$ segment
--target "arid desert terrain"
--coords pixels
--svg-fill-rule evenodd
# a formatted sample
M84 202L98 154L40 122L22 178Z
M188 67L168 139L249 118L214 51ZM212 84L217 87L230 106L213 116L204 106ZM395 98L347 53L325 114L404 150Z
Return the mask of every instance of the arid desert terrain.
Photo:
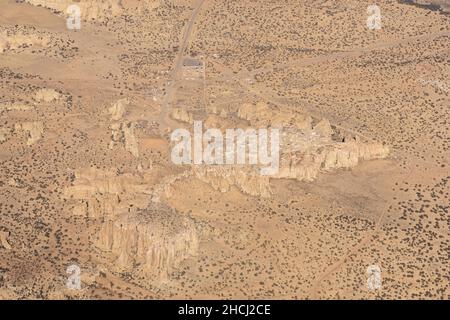
M446 0L316 0L0 0L0 299L450 299L450 217L449 213L450 143L450 3ZM280 135L276 171L265 175L244 151L244 163L195 162L191 164L174 162L174 131L195 135L199 122L203 131L219 135L229 129L278 131ZM207 148L203 139L199 148Z

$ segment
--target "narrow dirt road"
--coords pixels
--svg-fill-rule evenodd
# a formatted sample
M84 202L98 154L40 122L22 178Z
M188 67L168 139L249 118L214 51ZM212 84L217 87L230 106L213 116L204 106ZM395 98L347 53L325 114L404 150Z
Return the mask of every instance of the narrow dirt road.
M334 52L316 57L304 58L299 61L295 61L279 63L274 65L266 66L250 71L249 76L253 77L257 74L264 72L271 72L276 69L285 69L291 67L304 67L337 59L337 60L351 57L356 58L366 53L369 53L373 51L387 49L403 44L405 44L416 41L423 41L432 40L438 37L445 36L450 36L450 32L445 30L437 33L420 35L398 40L375 43L366 47L351 49L353 50L338 52Z
M193 11L185 29L183 37L179 47L179 51L174 63L174 65L169 75L169 81L163 101L161 107L160 118L159 116L160 131L162 135L166 134L169 128L169 124L170 120L169 117L172 105L173 100L177 89L177 83L185 54L186 49L188 45L197 16L206 0L199 0Z
M373 237L377 234L382 225L385 216L387 211L385 209L376 222L374 229L366 234L358 244L351 249L336 262L328 267L324 272L315 279L310 291L309 297L314 300L319 299L319 295L322 283L326 279L341 268L357 254L361 248L362 248L372 241Z

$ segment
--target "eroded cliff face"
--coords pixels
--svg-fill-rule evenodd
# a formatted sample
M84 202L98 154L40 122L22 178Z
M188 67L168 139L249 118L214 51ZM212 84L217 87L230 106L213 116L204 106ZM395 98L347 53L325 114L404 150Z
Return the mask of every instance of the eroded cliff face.
M269 198L272 194L270 183L270 179L278 179L282 178L293 179L300 181L312 181L316 179L319 174L329 172L336 169L351 168L355 166L362 160L381 159L387 157L389 152L388 148L379 144L362 144L355 142L348 142L337 145L327 145L317 146L304 152L281 153L280 158L280 168L276 174L268 176L261 175L258 166L217 165L207 166L193 166L192 173L195 177L208 184L214 189L223 192L229 191L233 186L245 193L254 196Z
M40 5L40 6L60 12L65 15L67 9L70 5L75 4L79 6L81 11L81 18L85 20L95 20L102 21L110 17L116 16L121 14L123 10L120 0L81 0L77 1L67 0L24 0L31 4L36 6Z
M386 158L390 152L388 147L378 143L364 142L358 137L345 132L336 132L326 118L315 123L310 116L296 113L284 112L270 108L267 104L261 102L254 105L250 104L243 104L237 111L235 116L208 115L203 122L204 130L211 128L217 128L223 132L227 128L257 129L264 128L275 128L280 130L280 163L278 172L269 176L260 175L259 165L210 165L192 166L190 174L208 184L216 190L227 192L234 186L243 192L254 196L271 197L270 179L277 179L284 178L302 181L312 181L317 178L319 174L329 172L336 169L351 168L357 165L360 161ZM177 109L171 114L174 119L191 124L194 122L194 115L186 110Z
M194 123L194 115L190 112L183 108L173 108L172 110L171 117L176 120L187 123L192 124Z
M244 193L254 196L258 196L267 198L271 196L272 194L270 186L270 180L268 176L261 176L259 171L256 167L234 166L193 166L192 171L193 175L200 180L210 185L212 188L221 192L227 192L234 186Z
M351 168L355 166L362 160L382 159L388 156L389 152L388 148L380 144L365 144L354 142L345 142L340 144L331 144L317 145L303 152L282 153L281 157L279 173L273 176L275 178L286 178L295 179L301 181L313 181L319 174L331 171L335 169L347 168Z
M139 157L139 153L138 140L135 134L135 123L131 122L127 122L129 123L122 123L121 128L123 134L125 150L129 151L133 156L137 158Z
M273 178L290 178L302 181L312 181L321 173L329 172L334 169L351 168L355 166L362 160L382 159L387 157L389 153L389 148L379 143L363 142L357 137L352 137L333 139L335 133L328 120L322 119L319 123L303 130L299 130L289 127L283 129L281 143L280 168L279 173Z
M217 128L276 128L281 131L279 171L269 177L260 174L261 165L194 165L180 169L176 174L160 177L151 169L125 173L113 169L105 170L90 168L75 171L72 186L66 189L66 197L74 208L74 214L85 215L98 223L98 232L93 238L94 245L101 250L109 269L119 272L139 272L151 281L165 280L173 269L180 265L182 261L197 253L198 239L195 224L190 218L179 213L167 205L174 184L188 185L190 179L194 177L221 192L227 192L234 188L252 196L270 198L273 194L270 183L271 179L287 178L303 181L313 181L319 174L342 168L351 168L363 160L385 158L389 152L387 147L377 143L362 142L359 138L338 131L325 119L316 122L308 116L278 112L261 103L256 106L259 112L252 112L253 105L243 105L236 114L224 117L216 114L208 115L204 121L204 129ZM112 134L111 147L122 143L126 149L137 157L138 139L133 133L134 127L133 123L125 119L131 101L122 99L113 104L108 109ZM178 119L192 124L194 117L180 111Z
M159 181L153 187L151 195L151 201L158 203L167 199L172 196L172 188L174 184L187 178L191 177L191 171L187 170L179 174L166 176Z
M185 259L197 252L198 242L197 233L193 221L172 209L162 201L155 201L154 195L160 191L157 187L166 188L171 185L169 180L161 185L152 174L151 170L138 173L119 173L115 170L101 170L92 168L75 171L73 185L66 189L65 196L69 203L74 206L74 214L87 216L99 224L99 233L93 237L93 242L104 254L112 270L119 271L137 271L145 274L147 279L158 281L166 279L171 270L175 268Z
M112 149L117 145L123 144L124 148L129 152L135 157L138 158L139 156L139 146L138 139L135 134L136 123L123 120L124 115L125 115L130 102L128 99L124 98L119 100L115 103L108 109L112 122L110 126L111 132L111 140L109 146L110 149Z
M198 247L198 236L193 221L161 203L152 203L149 207L131 214L120 215L117 219L105 221L96 240L96 245L109 255L113 268L118 271L133 271L136 267L151 279L163 280L167 279L169 273L188 257L196 254Z
M65 191L65 197L72 202L74 214L81 215L86 215L91 218L112 218L126 211L131 205L138 208L146 209L152 190L153 179L150 172L144 172L140 175L129 173L118 174L117 170L101 170L94 168L75 170L73 186L68 187Z

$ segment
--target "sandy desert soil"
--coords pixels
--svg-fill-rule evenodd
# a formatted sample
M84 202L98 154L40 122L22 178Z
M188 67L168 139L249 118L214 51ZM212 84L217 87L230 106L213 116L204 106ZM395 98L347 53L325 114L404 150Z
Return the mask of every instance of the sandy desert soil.
M366 23L370 1L248 0L81 0L81 30L67 29L65 12L71 0L0 0L0 299L208 299L450 299L449 258L450 96L450 11L446 1L377 1L382 17L380 30L369 29ZM192 130L194 121L202 121L208 129L282 127L281 166L277 176L261 176L248 166L177 165L172 162L170 133L177 128ZM370 266L378 266L381 286L370 288ZM75 277L82 279L79 290L67 285Z

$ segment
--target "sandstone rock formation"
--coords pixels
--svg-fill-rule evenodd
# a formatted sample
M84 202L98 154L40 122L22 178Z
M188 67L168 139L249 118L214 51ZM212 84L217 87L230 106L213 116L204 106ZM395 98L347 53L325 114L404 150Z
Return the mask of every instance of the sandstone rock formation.
M382 159L388 156L389 152L388 147L378 143L360 142L359 139L351 138L340 141L333 140L333 136L334 132L328 120L322 119L315 127L304 130L299 130L291 128L287 128L283 129L281 142L280 171L274 178L291 178L299 180L310 181L314 180L320 172L328 172L334 169L355 167L362 160Z
M138 141L135 135L134 128L135 130L135 124L131 122L127 123L122 123L121 129L122 129L124 139L125 149L131 153L134 157L138 158L139 154Z
M60 12L66 15L66 10L70 5L75 4L79 6L81 11L81 18L85 20L94 20L103 21L110 17L116 16L121 14L123 9L120 0L81 0L77 1L67 0L26 0L26 2L36 6L40 6Z
M30 146L32 145L41 139L44 131L44 127L42 122L36 121L32 122L17 123L15 126L15 132L24 131L26 132L28 137L27 141L27 145Z
M111 116L111 120L113 121L117 121L121 120L124 115L129 104L129 100L126 98L119 100L111 106L108 110Z
M226 128L234 128L242 125L242 130L250 127L254 129L265 128L276 128L281 131L280 152L280 164L278 172L269 176L262 176L257 165L207 165L193 166L190 174L208 184L216 190L223 192L229 191L233 185L243 192L254 196L271 197L270 179L288 178L303 181L313 181L319 174L337 169L354 167L362 160L381 159L387 157L389 153L388 147L378 143L361 142L359 138L344 132L344 138L339 137L335 139L335 131L327 119L323 119L314 124L312 116L289 112L282 112L271 108L265 103L261 102L256 104L243 104L237 111L238 119L216 115L208 115L203 122L204 130L208 128L217 128L222 131ZM184 109L178 108L172 114L173 118L190 124L194 122L193 114ZM248 122L247 124L239 123L240 119Z
M14 50L22 47L26 47L35 45L40 46L47 46L50 41L48 37L31 33L29 33L22 31L17 32L13 30L5 30L0 33L0 53L4 52L8 50Z
M3 248L7 250L11 250L12 247L11 246L8 241L9 233L9 232L4 230L0 230L0 244Z
M159 203L163 197L170 198L172 193L172 187L176 182L181 181L187 178L192 176L192 172L188 170L179 174L166 176L160 180L157 184L153 186L153 189L151 195L151 201L154 202Z
M255 167L235 166L194 166L192 170L195 177L208 184L216 190L223 192L229 191L231 187L235 186L244 193L254 196L266 197L267 198L271 196L270 180L268 176L261 176L258 169L257 171Z
M44 89L37 90L35 93L34 98L36 101L51 102L60 98L60 94L55 90L54 89L50 89L42 88Z
M356 166L362 160L381 159L387 157L390 149L380 144L364 144L353 142L325 145L312 148L304 152L281 153L280 158L280 167L278 173L270 176L265 176L261 175L259 169L255 166L248 167L244 166L226 165L200 166L193 166L192 173L195 177L208 184L216 190L223 192L228 192L233 185L241 191L249 195L269 198L272 194L270 183L270 179L277 179L281 178L294 179L301 181L313 181L321 173L329 172L334 169L349 168Z
M135 123L131 122L114 123L110 125L111 133L111 141L108 148L112 149L118 144L123 144L125 149L131 153L134 157L139 158L139 146L137 138L135 134Z
M150 172L144 172L140 175L136 175L129 173L119 174L114 170L101 170L93 168L76 170L74 174L74 182L72 186L68 187L65 191L66 198L72 200L74 206L73 213L79 215L86 215L91 218L108 217L114 217L128 210L131 205L138 208L146 208L153 190L152 185L152 180Z
M160 280L166 279L170 271L178 266L180 262L192 255L196 254L198 246L198 239L194 224L189 218L182 216L174 210L161 203L152 203L149 207L131 214L123 214L115 220L109 220L104 223L95 244L104 251L110 253L114 269L122 271L133 271L136 267L150 277L155 277Z
M197 233L193 221L167 206L163 201L153 201L152 196L159 191L150 171L144 171L139 174L124 173L119 175L115 170L101 170L93 168L76 170L73 185L65 190L65 196L74 206L74 214L87 216L101 223L100 232L94 238L95 245L106 254L114 269L119 271L132 271L137 265L140 271L159 280L166 278L171 269L176 267L182 260L196 253L198 245ZM168 187L175 179L166 179L165 183L159 184L161 188Z
M313 181L322 172L327 172L334 169L345 168L350 168L355 166L362 160L382 159L388 156L389 150L387 147L380 144L365 144L354 142L345 142L345 143L316 146L316 148L311 148L305 152L301 152L285 153L281 155L280 168L279 173L272 177L277 178L289 178L304 181Z
M121 121L126 112L126 109L130 103L128 99L124 98L119 100L111 106L108 110L110 114L112 121L115 121L110 125L111 133L111 141L109 147L112 150L116 144L123 144L126 150L130 152L134 157L139 158L139 146L137 137L135 135L135 131L136 124L132 122L127 122Z
M121 128L121 123L119 123L118 122L110 125L111 135L111 140L109 144L109 149L111 149L111 150L118 144L122 143L123 141L123 134Z
M173 119L192 124L194 123L194 117L192 113L183 108L173 108L172 111L171 116Z
M331 138L332 134L333 134L333 130L331 126L329 121L325 119L323 119L315 126L314 126L313 130L319 135L326 138Z

